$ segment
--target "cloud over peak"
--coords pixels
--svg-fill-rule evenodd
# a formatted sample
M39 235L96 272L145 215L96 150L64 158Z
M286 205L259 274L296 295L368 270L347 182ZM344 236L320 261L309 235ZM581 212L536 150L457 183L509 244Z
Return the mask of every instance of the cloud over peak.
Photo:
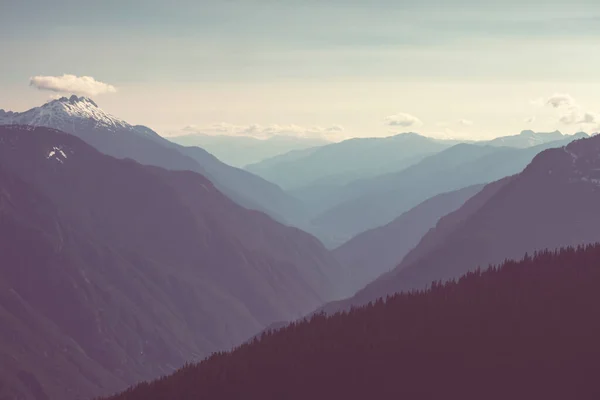
M407 128L407 127L420 126L423 124L420 119L412 115L405 113L397 113L397 114L389 116L384 119L386 124L390 126L397 127L397 126Z
M64 74L61 76L35 76L30 78L30 86L37 88L38 90L49 91L59 93L65 93L82 95L87 96L94 96L109 93L113 93L118 90L112 85L102 82L96 80L92 77L88 76L79 76L68 74Z

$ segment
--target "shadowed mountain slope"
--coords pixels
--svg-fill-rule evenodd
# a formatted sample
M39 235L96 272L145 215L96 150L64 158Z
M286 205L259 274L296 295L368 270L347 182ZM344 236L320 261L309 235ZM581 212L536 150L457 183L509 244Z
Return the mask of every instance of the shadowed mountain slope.
M439 195L427 200L416 207L408 211L387 225L364 232L358 235L332 252L342 265L347 266L356 290L362 289L365 285L371 282L384 273L394 268L414 246L416 246L427 231L435 226L439 219L461 207L465 201L480 191L484 185L476 185L464 189Z
M326 306L328 311L365 303L382 296L405 290L422 288L434 281L451 279L477 267L500 262L507 258L515 258L527 252L595 242L600 241L600 214L596 211L600 200L600 137L596 136L591 138L578 140L565 147L542 152L519 174L490 184L456 211L441 219L434 230L430 231L393 271L384 275L363 289L350 299Z
M0 358L8 359L2 379L20 383L19 376L34 376L49 398L78 399L113 391L135 382L169 372L189 360L238 344L273 322L300 317L323 302L344 295L345 271L315 238L299 230L280 225L265 214L240 207L219 192L205 177L190 171L171 171L105 156L76 137L47 128L12 126L0 128L0 225L2 256L0 271L0 317L9 331L0 331L8 340L2 342ZM31 390L20 394L27 399L37 398Z

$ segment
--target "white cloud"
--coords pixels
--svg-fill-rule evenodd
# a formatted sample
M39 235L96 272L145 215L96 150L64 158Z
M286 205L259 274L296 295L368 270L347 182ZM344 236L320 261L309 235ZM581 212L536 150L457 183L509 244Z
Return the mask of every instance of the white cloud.
M568 94L554 94L544 103L560 111L559 118L559 122L566 125L573 125L577 124L582 125L595 125L600 123L600 115L590 112L585 112L583 108L577 103L573 97Z
M223 122L214 124L208 126L188 125L181 130L187 133L199 133L211 135L246 136L262 139L265 139L276 136L291 136L303 138L321 138L329 140L337 140L343 138L344 127L340 125L334 125L327 127L314 126L310 127L305 127L293 124L283 125L278 124L264 125L257 124L245 125L237 125Z
M458 132L450 128L444 128L444 129L428 133L428 136L433 137L438 139L451 140L465 140L472 139L471 135L465 132Z
M560 116L559 121L564 124L569 125L579 124L582 125L595 125L600 124L600 115L596 113L588 112L584 112L578 107L571 107L569 110Z
M390 126L399 126L405 128L415 126L420 126L423 124L420 119L412 115L405 113L397 113L399 114L392 115L385 118L386 124Z
M109 84L103 82L97 81L92 77L88 76L78 76L67 74L60 76L35 76L30 78L30 85L40 90L50 91L60 93L75 94L89 96L94 96L107 93L113 93L117 91L115 87Z
M546 104L550 105L555 108L559 108L565 106L575 106L576 104L575 99L574 101L573 97L568 94L555 94L549 98L546 103Z
M535 122L536 120L536 116L532 116L530 117L526 119L525 118L525 122L530 124Z
M458 124L465 126L471 126L475 123L473 121L466 119L462 119L458 121Z
M565 113L560 116L559 121L563 124L568 125L577 124L580 119L581 118L579 110L576 108L572 108L567 112Z
M600 124L600 115L599 115L595 113L585 112L578 123L581 124Z

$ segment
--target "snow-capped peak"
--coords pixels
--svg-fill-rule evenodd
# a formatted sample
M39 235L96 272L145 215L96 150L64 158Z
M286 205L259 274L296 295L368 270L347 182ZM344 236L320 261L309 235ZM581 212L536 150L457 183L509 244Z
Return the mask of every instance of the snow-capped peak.
M43 105L29 110L22 113L6 112L0 112L0 125L9 124L17 124L49 127L69 132L75 129L82 124L87 126L107 128L112 131L119 129L132 129L131 125L124 121L111 115L98 107L94 101L86 97L78 97L74 95L68 98L64 97L50 101Z

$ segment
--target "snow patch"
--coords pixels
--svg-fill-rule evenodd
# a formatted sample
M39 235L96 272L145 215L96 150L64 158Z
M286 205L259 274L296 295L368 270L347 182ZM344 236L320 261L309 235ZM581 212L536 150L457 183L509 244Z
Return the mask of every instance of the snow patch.
M52 150L48 153L47 158L48 159L53 159L61 163L62 164L64 163L63 159L65 160L68 158L66 154L60 147L54 146Z
M574 164L578 159L580 157L576 154L572 152L565 147L564 146L564 151L571 156L571 157Z
M587 177L583 177L582 176L581 181L591 183L597 185L595 186L600 186L600 179L589 178Z

